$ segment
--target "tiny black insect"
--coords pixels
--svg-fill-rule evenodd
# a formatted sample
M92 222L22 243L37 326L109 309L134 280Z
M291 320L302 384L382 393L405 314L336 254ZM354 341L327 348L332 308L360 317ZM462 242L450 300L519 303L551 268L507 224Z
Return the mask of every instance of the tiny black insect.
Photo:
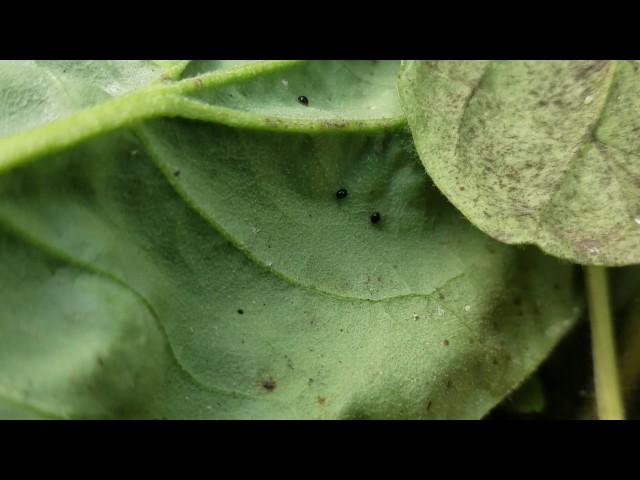
M299 96L297 100L298 100L298 102L306 106L308 105L309 101L307 97L305 96Z
M336 197L339 199L344 199L348 194L347 190L342 188L336 192Z
M370 219L373 224L377 223L381 220L381 216L379 212L375 212L371 215Z
M238 308L237 313L242 315L244 312L242 309L239 309Z

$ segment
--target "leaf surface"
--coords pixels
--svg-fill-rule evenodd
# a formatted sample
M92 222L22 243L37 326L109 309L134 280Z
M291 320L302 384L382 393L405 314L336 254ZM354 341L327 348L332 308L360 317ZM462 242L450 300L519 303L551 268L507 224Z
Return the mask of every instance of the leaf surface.
M404 63L399 80L399 92L420 158L430 176L447 197L471 222L496 239L511 244L529 243L538 245L547 253L582 264L623 265L640 263L640 141L637 133L640 128L640 63L633 61L410 61Z
M574 268L529 248L516 248L498 243L469 224L429 182L417 157L395 93L397 62L257 62L239 65L201 62L143 63L143 87L72 112L56 112L54 121L28 124L0 140L0 317L0 415L6 417L95 418L480 418L529 375L573 324L581 311L581 297L573 286ZM381 212L380 223L370 222L372 212ZM335 198L340 187L348 190L347 198ZM0 63L0 69L14 69L14 63ZM90 74L83 91L94 88ZM297 100L306 95L308 106Z

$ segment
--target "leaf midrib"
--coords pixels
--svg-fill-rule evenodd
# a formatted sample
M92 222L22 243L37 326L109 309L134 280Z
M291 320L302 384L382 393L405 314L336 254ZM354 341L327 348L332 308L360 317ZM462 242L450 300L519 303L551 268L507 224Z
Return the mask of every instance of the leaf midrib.
M308 61L290 60L277 60L257 63L229 70L211 72L167 84L160 79L137 91L110 100L43 125L0 139L0 174L36 160L41 156L56 153L75 144L114 130L147 120L160 117L180 117L188 119L215 122L228 125L270 131L280 131L284 130L301 133L312 133L334 131L375 131L393 126L402 126L405 122L404 116L362 120L295 119L240 111L231 108L210 105L183 96L207 88L219 88L233 82L247 80L255 76L293 67Z

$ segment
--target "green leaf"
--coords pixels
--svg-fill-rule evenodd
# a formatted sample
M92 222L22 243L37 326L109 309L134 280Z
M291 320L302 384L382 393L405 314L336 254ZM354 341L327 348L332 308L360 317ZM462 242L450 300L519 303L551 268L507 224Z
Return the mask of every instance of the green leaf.
M238 65L213 62L142 63L139 70L157 75L135 91L69 112L53 111L55 120L13 125L13 133L0 140L0 333L0 416L67 418L481 418L536 368L578 318L582 301L572 282L575 268L529 248L515 248L498 243L469 224L429 183L418 160L395 93L397 62L260 62ZM83 88L65 90L71 97L102 88L89 75ZM56 105L60 92L46 90L47 104ZM30 107L36 119L45 114L41 102ZM0 63L0 71L22 68L17 63ZM83 68L119 69L100 62ZM348 189L347 198L336 199L338 188ZM369 216L378 211L382 221L373 225ZM43 78L51 72L49 65L41 65ZM25 76L25 91L34 88Z
M640 127L640 75L636 61L411 61L404 64L399 79L399 91L417 149L428 173L447 198L473 223L494 238L510 244L532 243L551 254L580 264L621 265L640 263L640 142L637 131Z
M504 406L506 410L519 414L529 414L540 413L544 410L545 404L545 396L542 382L539 375L535 374L530 377L514 392L506 399Z

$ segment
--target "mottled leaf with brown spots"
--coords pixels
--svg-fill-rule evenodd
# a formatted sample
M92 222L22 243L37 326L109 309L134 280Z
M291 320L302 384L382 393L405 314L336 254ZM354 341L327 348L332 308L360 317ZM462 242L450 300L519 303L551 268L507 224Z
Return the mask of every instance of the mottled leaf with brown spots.
M402 67L399 82L400 97L421 159L433 181L449 199L471 222L496 239L510 244L529 243L537 245L550 254L582 264L621 265L640 263L640 63L631 61L406 61Z

